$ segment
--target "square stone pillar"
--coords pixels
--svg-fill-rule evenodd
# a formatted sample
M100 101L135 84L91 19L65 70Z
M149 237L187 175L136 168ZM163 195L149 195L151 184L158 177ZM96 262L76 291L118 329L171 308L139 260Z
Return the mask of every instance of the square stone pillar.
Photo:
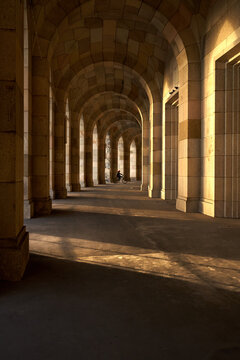
M33 56L32 63L33 78L32 79L32 90L33 94L32 99L32 192L34 208L34 216L39 216L51 214L52 205L50 197L49 163L49 146L50 148L49 139L49 70L47 58L43 58L39 56Z
M99 184L103 184L107 183L105 181L105 136L103 132L100 132L100 128L98 131L98 182Z
M156 197L160 197L161 185L161 179L162 157L162 123L161 118L162 114L161 103L153 103L150 107L150 178L148 192L149 197L153 198Z
M130 177L130 143L124 139L124 178L126 181L130 181L131 180Z
M32 59L31 48L29 45L31 40L31 32L29 28L28 20L27 5L26 1L24 1L24 218L27 219L31 218L33 215L32 189L31 190L32 178L32 110L31 106L32 100L32 80L31 76L32 72L31 59Z
M139 181L141 180L142 168L142 143L141 138L137 138L135 139L136 145L136 180Z
M49 190L50 194L50 198L53 199L54 197L54 147L54 123L55 109L56 105L53 92L52 87L50 87L49 110L49 185L50 189Z
M85 167L84 171L85 179L85 186L88 187L92 187L93 185L93 131L90 129L86 129L85 132L84 137L85 135L84 142L84 153L85 159L84 163Z
M55 119L54 130L54 187L53 194L54 198L59 199L63 199L67 197L66 180L66 168L65 164L66 156L65 157L66 149L66 102L64 101L65 91L58 89L56 91L56 102L57 106L55 108L56 111L54 121Z
M29 256L29 251L28 234L23 224L23 138L24 134L23 119L23 2L10 0L3 3L6 5L1 5L0 28L0 106L1 110L0 133L0 166L1 170L0 175L0 279L9 280L20 280L25 270Z
M176 205L176 209L186 212L199 212L201 177L201 114L200 85L201 75L200 63L196 61L192 63L184 63L179 70L179 133L178 137L179 141L178 150L178 195Z
M177 196L178 186L178 93L176 93L168 100L164 107L163 118L163 148L162 179L162 183L161 198L165 200L176 200Z
M111 157L110 174L110 178L113 183L117 181L116 174L117 174L118 152L118 145L116 140L113 135L112 137L111 135L110 145L111 143Z
M217 217L236 218L240 218L240 127L239 115L240 99L240 85L239 46L232 50L216 61L215 66L215 124L213 136L214 140L214 160L215 164L214 169L214 190L211 194L214 207L210 214ZM202 210L207 207L202 200Z
M150 137L149 121L147 117L148 116L143 116L142 135L142 180L141 189L142 191L146 191L148 190L149 180L149 135Z
M70 176L71 190L74 192L79 192L81 189L79 174L80 169L79 164L80 151L80 147L79 120L79 114L74 112L70 110L71 126L71 143L70 147L71 159L71 171Z

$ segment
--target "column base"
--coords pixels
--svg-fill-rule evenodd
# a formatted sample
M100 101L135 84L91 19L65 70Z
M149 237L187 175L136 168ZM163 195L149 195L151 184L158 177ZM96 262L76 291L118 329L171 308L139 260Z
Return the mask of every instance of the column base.
M52 201L50 197L47 198L33 199L34 215L33 215L34 217L41 216L45 216L50 214L52 210Z
M199 212L203 214L208 216L215 217L215 205L213 200L203 199L201 199L199 203Z
M176 201L176 190L166 189L162 189L161 192L161 199L166 200L172 201Z
M141 184L140 190L144 192L148 191L148 185L146 184Z
M67 189L65 188L61 189L55 189L54 192L54 199L66 199L67 197Z
M191 213L198 213L199 211L199 199L193 198L187 198L178 196L177 200L176 201L176 209L182 211L182 212Z
M85 183L85 187L93 187L94 185L93 181L89 181Z
M105 185L106 183L106 181L104 180L98 181L98 184L101 185Z
M160 189L151 189L149 186L148 189L148 196L151 198L160 198Z
M17 281L21 280L26 268L29 258L29 235L24 226L20 232L16 239L8 239L0 241L0 279L3 280L13 281Z
M32 200L24 200L24 219L29 219L33 217L34 213L34 208Z
M166 195L165 189L162 189L161 192L161 199L163 200L167 200Z
M72 184L72 190L70 191L75 192L80 192L81 190L81 185L79 184Z

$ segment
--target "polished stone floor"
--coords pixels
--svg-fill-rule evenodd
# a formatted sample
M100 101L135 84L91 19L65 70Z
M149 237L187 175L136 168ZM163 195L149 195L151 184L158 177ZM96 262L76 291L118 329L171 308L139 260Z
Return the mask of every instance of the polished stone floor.
M66 200L55 200L52 216L27 220L26 225L30 235L31 258L24 279L18 283L1 282L0 305L0 344L2 359L53 359L144 360L159 359L163 360L240 359L240 220L214 219L198 214L186 214L176 211L173 203L154 199L148 199L145 194L138 191L139 183L103 185L70 194Z

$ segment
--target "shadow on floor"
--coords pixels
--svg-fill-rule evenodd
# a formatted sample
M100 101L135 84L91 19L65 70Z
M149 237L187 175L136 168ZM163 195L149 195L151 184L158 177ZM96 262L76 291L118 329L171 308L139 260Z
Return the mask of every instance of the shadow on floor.
M30 239L39 237L40 240L43 235L54 237L59 241L70 238L79 240L79 246L81 246L81 241L97 242L101 245L106 243L120 246L121 247L128 246L134 248L172 253L187 254L238 261L240 257L239 234L240 226L231 226L232 223L217 221L207 218L200 215L199 219L193 218L189 215L184 214L184 218L174 218L173 212L166 213L159 210L159 217L155 218L146 216L129 215L129 209L123 209L122 213L110 214L107 208L103 207L102 212L94 209L90 212L82 206L78 209L73 205L67 208L55 208L50 216L25 221L30 232ZM110 212L114 212L113 208Z
M198 285L174 279L169 279L117 269L55 259L42 256L31 255L29 266L22 282L14 283L1 282L1 304L0 308L1 330L0 343L2 360L13 360L22 359L29 360L67 359L112 360L194 360L208 359L221 360L235 360L240 358L238 346L240 337L240 294L219 290L217 294L206 293L206 289Z
M240 255L239 238L240 222L220 219L214 219L198 214L184 214L177 211L171 203L155 199L147 199L144 194L125 187L112 185L87 189L64 200L55 201L52 216L26 220L27 228L30 233L30 248L35 253L52 257L33 255L22 283L1 283L0 321L1 325L0 344L5 359L43 359L136 360L199 360L203 359L220 360L239 360L240 314L239 259ZM53 257L68 259L61 260Z

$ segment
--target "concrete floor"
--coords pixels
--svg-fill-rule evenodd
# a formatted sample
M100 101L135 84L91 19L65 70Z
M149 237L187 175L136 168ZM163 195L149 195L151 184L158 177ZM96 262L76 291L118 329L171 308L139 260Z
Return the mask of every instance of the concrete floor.
M37 359L136 360L140 359L180 360L196 360L201 359L224 360L240 360L240 220L214 219L198 214L185 214L175 210L174 204L156 199L149 199L136 189L140 186L136 183L128 185L108 185L85 189L80 193L71 194L67 200L54 200L54 210L51 216L27 220L26 224L30 234L31 257L24 279L18 283L1 282L0 305L0 358L4 360Z

